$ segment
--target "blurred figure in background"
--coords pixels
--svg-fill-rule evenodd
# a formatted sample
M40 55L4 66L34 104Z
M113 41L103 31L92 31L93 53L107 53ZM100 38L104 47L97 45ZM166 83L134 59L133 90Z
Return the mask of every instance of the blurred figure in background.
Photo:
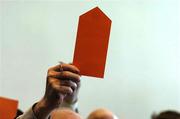
M165 111L162 112L158 115L153 114L152 117L152 119L180 119L180 113L175 111L169 110Z
M89 114L88 118L86 119L118 119L116 115L111 112L110 110L104 108L101 108L97 109Z
M72 110L68 109L69 108L66 108L62 109L58 109L53 111L51 115L51 119L82 119L80 115Z

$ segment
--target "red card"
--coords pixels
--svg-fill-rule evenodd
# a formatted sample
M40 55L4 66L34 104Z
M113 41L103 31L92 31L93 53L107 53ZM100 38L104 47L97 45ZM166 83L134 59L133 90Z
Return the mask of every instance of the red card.
M14 119L16 115L18 105L18 101L17 100L7 99L9 98L0 97L0 119Z
M78 32L77 30L76 44L74 54L73 64L79 68L82 75L97 77L102 78L104 77L105 66L107 53L109 38L110 35L111 21L98 7L95 8L87 12L79 17Z

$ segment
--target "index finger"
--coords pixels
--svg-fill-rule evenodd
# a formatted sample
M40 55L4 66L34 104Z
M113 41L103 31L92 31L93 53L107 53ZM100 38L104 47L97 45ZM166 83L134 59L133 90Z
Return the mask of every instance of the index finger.
M60 64L50 68L50 70L52 70L60 72L61 70L65 71L69 71L77 74L80 74L80 70L75 66L71 64L62 63Z

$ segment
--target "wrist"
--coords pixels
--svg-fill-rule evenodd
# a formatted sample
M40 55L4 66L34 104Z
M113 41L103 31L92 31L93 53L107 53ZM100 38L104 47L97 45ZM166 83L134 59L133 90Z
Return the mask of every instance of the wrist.
M35 105L33 108L33 111L35 115L38 119L44 119L48 118L50 114L54 108L53 108L49 106L48 105L45 100L41 99L43 100L41 100L36 104Z
M78 111L76 111L78 107L78 100L75 100L73 101L68 102L70 101L63 101L63 102L60 107L63 108L68 108L76 112Z
M65 100L62 102L70 105L72 105L78 102L78 99L77 98L73 100Z

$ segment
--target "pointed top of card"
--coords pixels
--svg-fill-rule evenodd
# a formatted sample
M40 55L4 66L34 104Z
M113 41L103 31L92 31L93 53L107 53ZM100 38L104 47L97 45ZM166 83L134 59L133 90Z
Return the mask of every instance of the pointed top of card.
M82 15L80 15L80 17L86 17L87 16L91 17L91 16L94 16L94 18L101 17L103 18L110 21L111 22L111 20L108 18L108 16L106 16L107 15L102 12L102 10L97 7L94 8L83 14ZM93 18L93 17L92 17Z
M111 20L97 7L96 7L91 10L83 14L79 17L78 32L77 30L76 44L74 54L73 64L79 68L80 70L81 75L91 76L96 77L103 78L104 76L105 67L107 51L108 47L109 37L110 36Z

